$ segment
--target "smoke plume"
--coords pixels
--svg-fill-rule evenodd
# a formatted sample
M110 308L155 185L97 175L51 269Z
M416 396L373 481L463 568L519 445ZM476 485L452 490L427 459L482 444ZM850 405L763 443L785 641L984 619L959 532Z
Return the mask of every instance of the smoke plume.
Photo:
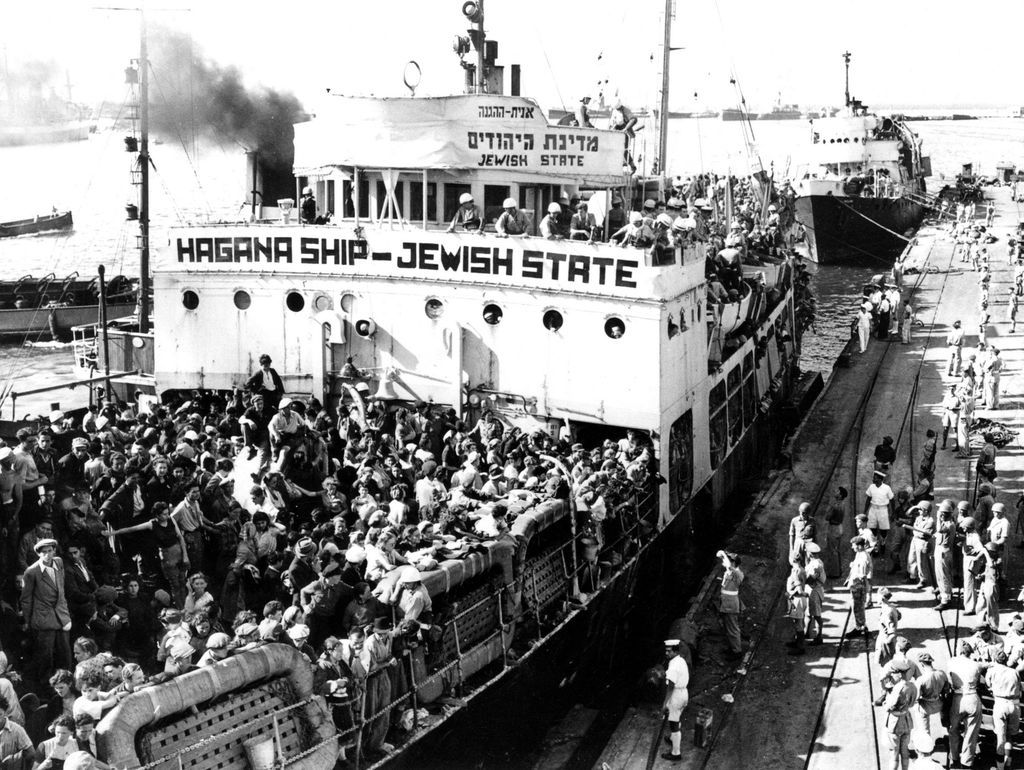
M296 96L265 87L246 87L240 70L233 66L222 66L205 57L188 36L180 32L156 27L150 37L151 84L150 91L150 113L152 126L155 131L172 136L190 136L194 131L216 138L235 141L249 150L258 150L263 161L275 167L291 169L293 158L294 124L308 118Z

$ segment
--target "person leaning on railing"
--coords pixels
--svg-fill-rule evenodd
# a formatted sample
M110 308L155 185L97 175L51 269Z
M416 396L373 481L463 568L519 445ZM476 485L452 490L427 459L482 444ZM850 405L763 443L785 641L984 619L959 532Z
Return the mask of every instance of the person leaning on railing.
M519 235L526 235L529 223L528 218L524 212L519 209L514 198L509 197L504 200L502 213L498 218L495 224L495 231L499 237L505 237Z

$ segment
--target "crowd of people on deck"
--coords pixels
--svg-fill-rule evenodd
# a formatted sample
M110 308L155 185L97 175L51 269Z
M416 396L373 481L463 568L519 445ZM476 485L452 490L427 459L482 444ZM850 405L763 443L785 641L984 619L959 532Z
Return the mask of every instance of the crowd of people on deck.
M327 698L340 729L357 723L360 696L367 699L366 715L375 713L410 692L401 651L423 645L428 666L441 664L438 641L451 609L428 591L423 581L443 560L464 558L490 543L515 539L509 530L521 512L550 500L574 503L578 524L594 555L618 533L620 507L658 482L656 463L646 437L636 432L589 447L575 441L567 424L557 435L521 431L487 409L473 425L460 420L454 410L420 402L388 409L383 402L331 411L316 401L289 398L268 355L246 386L229 393L201 392L160 405L106 398L75 420L57 412L18 432L16 445L0 447L0 509L4 536L0 559L6 603L1 604L0 706L19 742L0 741L0 760L51 769L79 747L95 755L94 725L129 694L262 644L291 644L309 660L317 693ZM368 727L363 746L367 753L387 749L388 732L408 707L400 705ZM599 570L582 570L581 592L599 590Z
M763 193L755 193L751 179L704 174L693 177L676 177L664 200L645 199L639 209L626 213L622 195L613 194L606 212L608 241L621 246L649 249L654 246L670 247L682 243L714 239L725 240L742 233L744 250L749 247L764 255L782 256L785 252L783 213L791 209L795 193L788 184L777 190L767 183ZM549 203L538 225L540 237L551 240L578 240L597 242L605 240L605 228L598 225L586 199L563 191L558 200ZM483 233L489 217L470 192L460 194L459 204L448 226L448 232ZM530 222L514 197L503 200L501 213L493 217L494 230L499 237L522 236L529 234ZM726 200L732 196L732 209L726 212ZM773 202L763 205L764 194Z
M766 203L756 190L752 178L706 174L676 178L665 199L646 198L637 210L625 213L622 198L616 193L611 199L611 209L605 212L608 242L625 248L651 249L655 259L673 263L677 248L700 241L706 244L707 305L716 306L741 301L743 293L743 265L760 264L765 260L788 260L796 272L794 281L802 328L813 325L814 315L809 285L811 279L800 256L791 249L784 232L791 219L795 193L787 183L777 190L770 185L766 188L770 203ZM563 191L558 201L552 201L539 224L540 237L550 240L580 240L596 243L604 240L606 228L598 225L585 200ZM458 209L447 227L449 232L483 233L487 217L471 193L462 193ZM513 197L504 200L502 213L495 219L494 228L498 237L523 236L529 233L530 221Z
M825 549L818 545L818 524L808 503L802 504L790 527L790 573L786 587L794 630L790 653L803 655L806 642L822 643L822 608L827 580L844 578L851 595L854 628L846 635L870 638L866 610L876 605L879 611L874 648L879 674L874 705L881 710L892 750L892 768L907 768L912 745L918 757L931 755L935 737L945 731L952 767L976 767L984 697L991 697L998 768L1007 767L1020 722L1021 677L1024 673L1024 614L1001 615L1001 603L1011 598L1003 570L1009 546L1024 547L1024 492L1016 497L997 486L997 452L1007 439L1000 425L990 420L983 431L977 428L976 406L998 411L1003 364L998 347L987 344L989 271L987 245L996 240L971 219L972 209L961 206L950 232L957 253L979 273L979 318L976 350L963 359L966 331L958 319L947 336L949 389L942 402L941 432L927 428L910 483L901 487L893 483L896 455L893 438L886 435L873 452L873 480L854 519L856 535L851 542L852 560L844 571L843 523L852 503L845 488L839 488L825 516ZM927 651L916 649L901 631L903 614L890 588L872 589L876 568L905 578L923 592L933 593L937 612L957 612L956 624L971 624L968 637L952 641L951 658L943 667ZM896 333L910 343L915 316L908 297L901 293L904 265L898 261L893 270L891 287L878 280L867 287L856 325L863 353L872 327L883 341ZM933 487L936 457L943 450L954 451L957 458L970 459L975 489L966 499L936 499ZM1010 332L1015 331L1015 308L1024 269L1020 245L1011 241L1007 256L1016 273L1011 288ZM1011 503L1017 514L1014 531L1010 526ZM982 440L979 450L971 446L979 434Z

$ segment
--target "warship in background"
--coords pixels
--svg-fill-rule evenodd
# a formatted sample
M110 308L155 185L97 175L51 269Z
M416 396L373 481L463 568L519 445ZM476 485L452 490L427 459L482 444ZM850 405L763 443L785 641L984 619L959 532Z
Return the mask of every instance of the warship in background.
M0 78L0 147L72 142L86 140L96 129L96 122L91 119L89 108L71 101L70 75L66 75L67 97L60 96L54 87L46 84L44 77L22 77L12 74L5 63Z

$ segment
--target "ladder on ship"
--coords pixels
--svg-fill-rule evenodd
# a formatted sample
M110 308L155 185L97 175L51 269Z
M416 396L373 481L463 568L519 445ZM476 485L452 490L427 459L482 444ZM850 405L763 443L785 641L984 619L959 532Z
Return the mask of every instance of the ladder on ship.
M930 195L924 192L917 192L904 190L901 194L901 197L910 201L931 209L935 211L941 212L940 199L938 195Z

